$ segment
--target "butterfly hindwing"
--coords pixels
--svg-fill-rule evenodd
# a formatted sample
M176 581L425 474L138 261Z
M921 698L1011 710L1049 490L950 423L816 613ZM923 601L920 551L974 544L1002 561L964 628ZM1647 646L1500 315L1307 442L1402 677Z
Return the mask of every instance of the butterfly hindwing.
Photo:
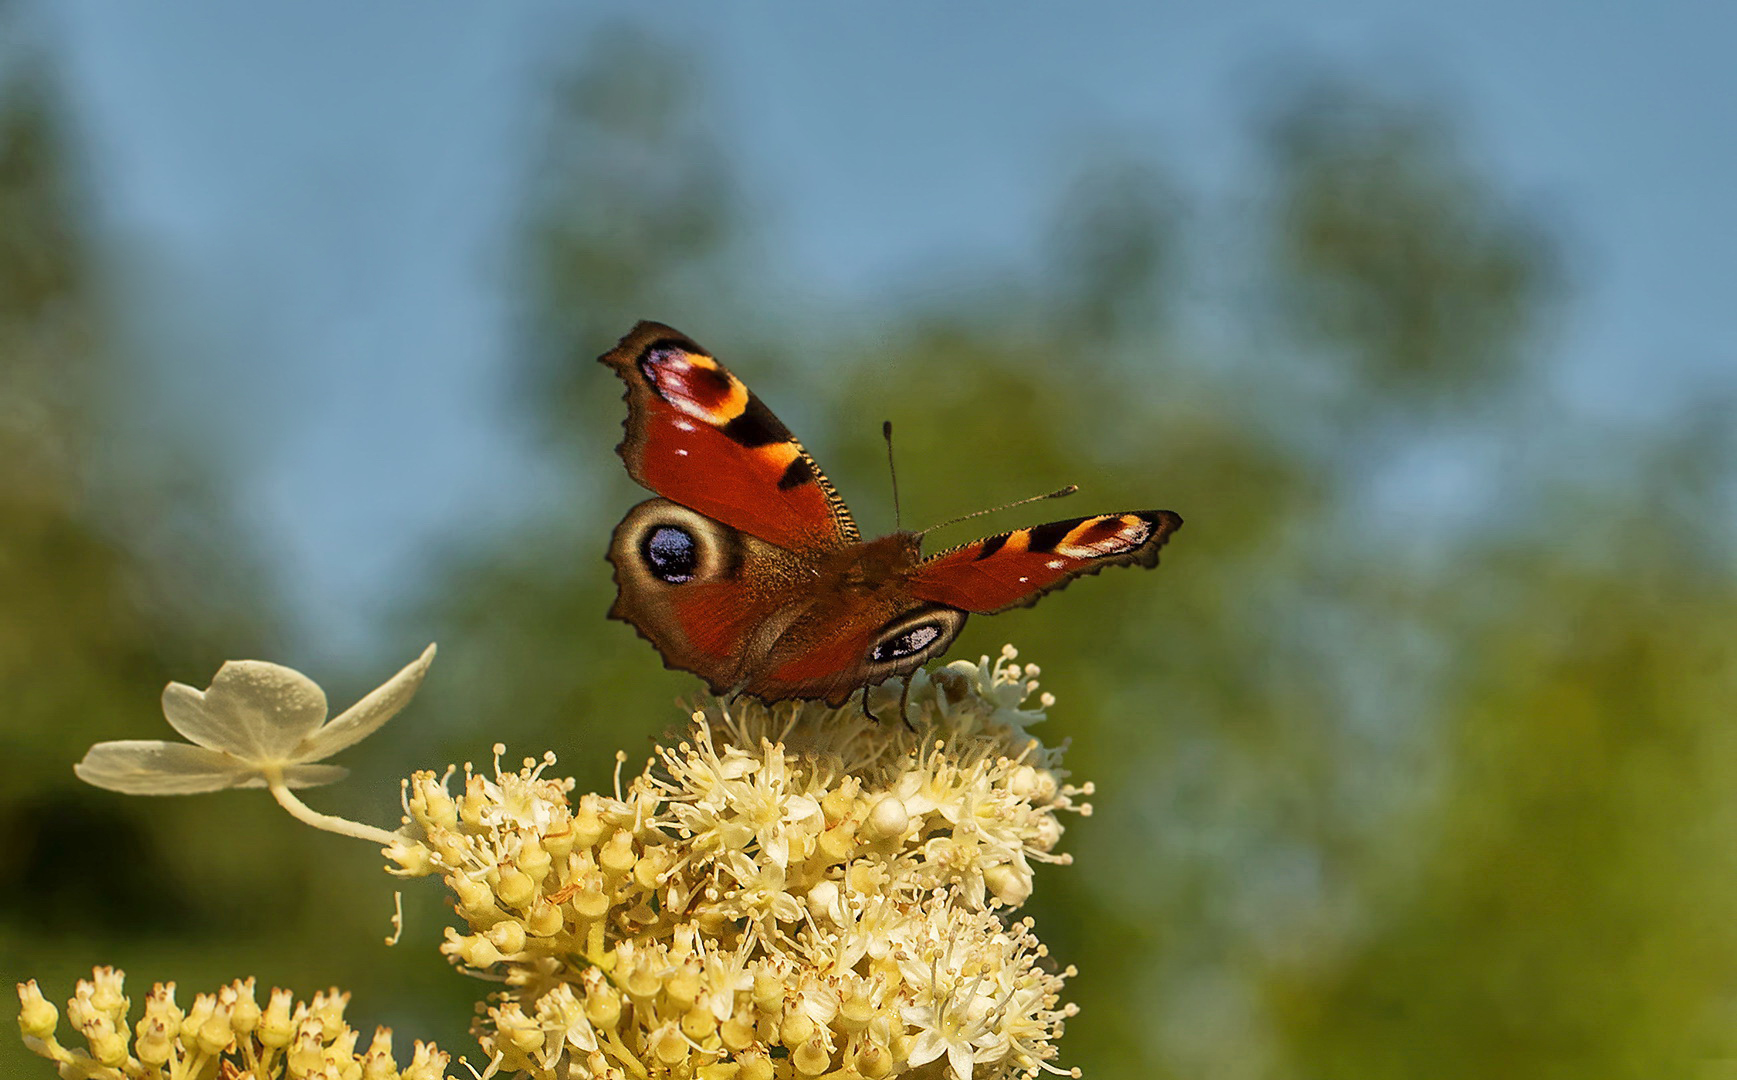
M872 596L807 587L833 556L786 550L666 499L656 498L634 506L614 532L609 554L619 593L609 615L630 623L661 652L667 666L700 674L715 694L742 691L769 701L791 698L824 699L837 704L863 685L904 674L944 651L964 624L965 612L897 594Z
M806 598L787 583L805 576L804 558L666 499L650 499L633 508L615 530L609 553L619 593L609 615L632 624L664 657L666 666L699 674L716 694L737 688L788 625L806 607Z
M1064 586L1078 576L1097 573L1105 567L1135 564L1150 567L1157 565L1160 548L1182 524L1180 516L1169 511L1148 510L1093 516L1048 523L993 536L944 551L923 561L910 579L910 592L916 597L974 613L991 613L1034 603L1044 593Z
M840 594L821 597L784 631L764 663L746 684L746 691L769 701L790 698L821 699L837 706L861 687L904 675L946 651L966 621L966 612L904 596L863 597Z
M601 359L627 382L626 437L618 448L632 478L655 492L719 522L780 547L797 550L832 548L859 539L858 531L840 497L799 442L745 385L691 339L664 325L642 321Z

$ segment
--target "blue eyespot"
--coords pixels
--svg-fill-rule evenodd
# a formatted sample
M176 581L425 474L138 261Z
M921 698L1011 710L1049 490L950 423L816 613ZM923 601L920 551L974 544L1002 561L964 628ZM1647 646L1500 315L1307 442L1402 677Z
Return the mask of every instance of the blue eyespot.
M641 555L651 574L667 584L682 584L693 580L698 563L697 545L692 534L679 527L664 525L648 533L641 543Z

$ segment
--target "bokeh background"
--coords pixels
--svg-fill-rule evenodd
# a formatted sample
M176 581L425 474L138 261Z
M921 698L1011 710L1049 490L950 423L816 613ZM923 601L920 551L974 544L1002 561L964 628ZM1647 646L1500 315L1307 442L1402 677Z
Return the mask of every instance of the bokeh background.
M203 686L224 658L265 657L303 668L342 706L437 639L441 657L413 709L345 758L355 776L309 797L320 808L392 822L400 776L417 767L553 748L586 786L605 784L618 747L637 759L695 685L604 613L611 592L601 552L634 491L616 461L620 386L592 360L640 317L672 322L720 354L806 440L870 532L892 525L878 423L896 423L906 522L922 524L1077 481L1066 514L1163 505L1188 518L1158 573L1114 572L1030 610L972 622L956 657L1017 643L1059 698L1047 730L1100 793L1065 839L1078 864L1041 870L1032 908L1081 1005L1060 1058L1095 1078L1644 1078L1715 1075L1737 1057L1737 569L1733 494L1737 276L1737 14L1721 4L1396 3L701 5L12 4L0 22L0 977L38 976L56 999L95 962L198 990L246 973L305 995L334 982L356 992L353 1017L460 1050L479 985L452 974L433 950L445 917L435 885L408 888L405 942L384 949L392 891L368 848L296 826L256 793L143 801L81 788L69 768L93 740L168 736L155 697L170 678ZM1 1037L0 1074L47 1075ZM999 530L1040 519L1035 506L990 521Z

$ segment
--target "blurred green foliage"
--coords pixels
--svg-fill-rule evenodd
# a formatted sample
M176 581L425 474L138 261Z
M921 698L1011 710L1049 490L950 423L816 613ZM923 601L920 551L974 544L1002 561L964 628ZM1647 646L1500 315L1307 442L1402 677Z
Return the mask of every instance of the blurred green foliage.
M601 555L615 520L638 496L616 461L621 389L592 359L640 317L670 321L712 348L806 439L871 533L892 525L877 421L895 421L907 523L923 524L1074 481L1085 490L1064 513L1163 505L1189 519L1155 575L1119 570L1028 610L973 622L955 656L1018 644L1059 698L1047 737L1073 739L1070 766L1098 784L1097 813L1069 829L1076 866L1041 870L1032 908L1057 960L1081 968L1062 1060L1096 1078L1685 1077L1737 1054L1731 989L1737 968L1732 640L1737 594L1730 529L1730 407L1652 432L1580 430L1552 410L1535 367L1561 278L1549 238L1471 166L1445 116L1341 83L1293 84L1250 124L1265 168L1227 240L1146 155L1105 155L1060 195L1039 268L1024 276L987 269L966 299L938 287L816 330L754 298L760 222L705 109L703 68L627 31L595 43L558 85L522 221L521 403L568 495L538 514L453 543L403 621L443 650L416 716L355 755L362 778L482 755L497 738L519 755L553 747L585 787L606 784L617 747L637 758L697 684L604 614L613 590ZM99 494L118 487L104 421L121 356L108 334L61 120L39 74L13 81L0 116L0 674L13 779L0 795L5 973L42 975L62 996L78 968L105 961L200 988L241 973L308 991L334 981L358 992L356 1015L455 1047L478 985L447 974L430 949L441 915L433 888L411 889L407 943L379 950L388 890L368 854L298 829L246 794L146 803L78 789L66 767L94 738L159 736L152 699L168 677L201 683L222 659L270 647L272 598L221 577L200 584ZM245 559L206 496L178 489L162 497L218 543L218 563ZM1477 461L1478 483L1445 506L1427 483L1431 461ZM390 819L391 790L356 782L324 804ZM368 657L349 678L382 676L404 657ZM1239 285L1201 301L1185 284L1203 277Z

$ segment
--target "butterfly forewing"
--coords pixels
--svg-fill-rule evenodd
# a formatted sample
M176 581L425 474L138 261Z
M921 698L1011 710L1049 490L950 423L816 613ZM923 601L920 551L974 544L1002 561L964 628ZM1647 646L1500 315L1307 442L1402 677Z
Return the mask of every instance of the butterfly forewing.
M691 339L662 324L642 322L600 360L616 371L627 385L626 437L617 449L634 479L658 494L763 540L787 548L827 548L854 541L860 536L841 498L799 442L745 385Z
M1046 592L1062 587L1080 575L1096 573L1109 566L1138 564L1149 568L1158 564L1160 548L1182 524L1180 516L1170 511L1146 510L1077 518L1011 531L946 550L924 561L909 582L914 596L971 612L986 614L1032 604Z

